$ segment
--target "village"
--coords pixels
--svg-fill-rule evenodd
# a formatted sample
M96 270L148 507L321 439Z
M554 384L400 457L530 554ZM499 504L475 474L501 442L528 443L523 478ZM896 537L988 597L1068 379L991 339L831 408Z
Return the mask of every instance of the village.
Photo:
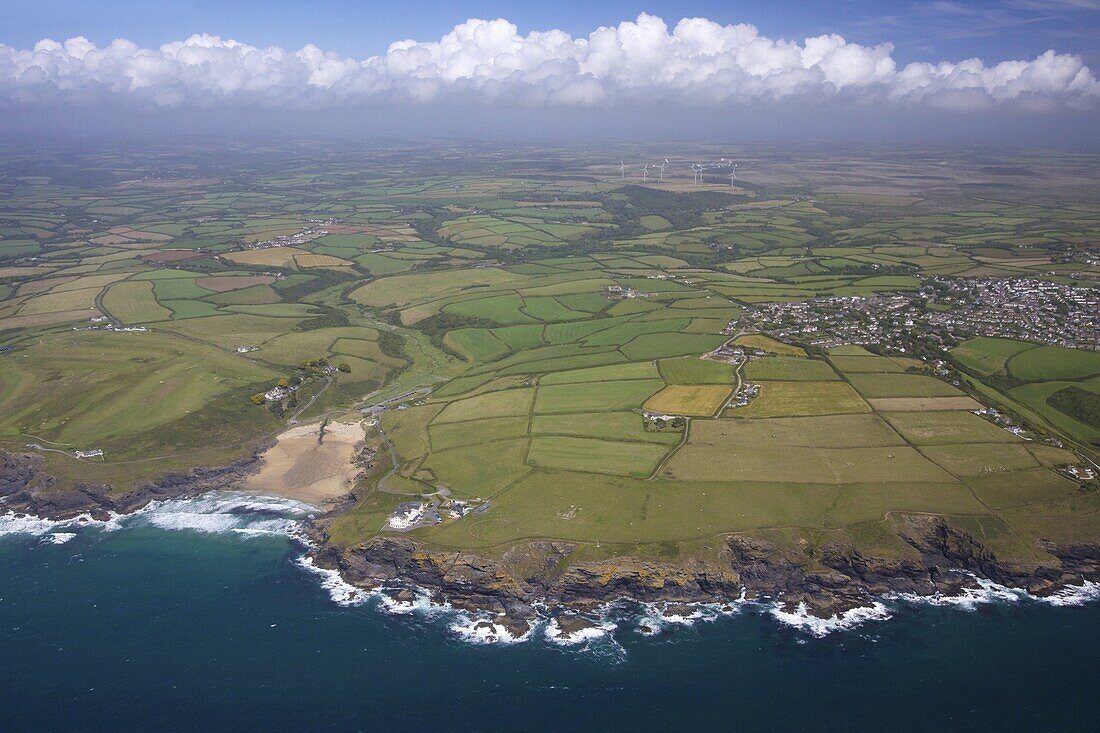
M1100 350L1100 321L1096 317L1100 299L1093 288L1066 285L1026 278L986 278L966 280L927 277L918 292L865 296L829 296L806 301L762 303L747 307L727 328L728 334L740 330L757 330L776 338L793 340L825 349L848 344L879 345L904 351L917 335L946 346L977 336L1010 338L1080 349Z

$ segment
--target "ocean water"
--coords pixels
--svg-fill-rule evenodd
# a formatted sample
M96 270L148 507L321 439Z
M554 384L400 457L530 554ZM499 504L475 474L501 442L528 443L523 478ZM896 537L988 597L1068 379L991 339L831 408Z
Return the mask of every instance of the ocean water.
M724 617L704 608L699 618L658 624L647 609L621 607L604 622L605 631L567 645L549 638L544 625L522 643L481 643L470 622L446 610L396 607L348 591L300 561L304 550L291 536L306 507L211 496L192 502L175 502L105 525L68 525L0 520L0 730L404 730L625 730L1095 730L1100 719L1100 603L1050 605L992 588L964 604L932 605L889 600L838 628L805 625L803 618L778 616L768 607L744 605Z

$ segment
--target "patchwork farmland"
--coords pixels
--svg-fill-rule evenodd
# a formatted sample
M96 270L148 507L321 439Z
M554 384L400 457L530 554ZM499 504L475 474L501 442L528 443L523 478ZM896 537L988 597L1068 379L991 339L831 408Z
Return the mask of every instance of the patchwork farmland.
M712 556L716 537L738 532L771 541L808 559L826 542L911 561L914 551L897 536L901 516L931 513L977 537L999 557L1041 561L1048 545L1096 538L1096 485L1067 470L1097 460L1100 363L1095 343L1073 348L1018 337L907 341L905 351L867 342L829 343L743 327L743 313L762 304L798 304L822 298L924 297L932 278L1024 280L1059 287L1096 287L1099 203L1065 182L1092 164L1077 158L1027 157L1022 164L1045 174L1043 187L1014 176L1009 198L991 161L891 163L856 158L837 174L828 155L793 162L783 151L761 150L743 185L677 173L641 186L589 152L547 149L519 163L447 147L451 168L439 170L440 151L382 150L369 168L324 145L305 143L285 158L195 152L198 175L156 179L107 155L74 161L59 154L38 164L51 174L30 181L19 171L30 155L7 150L0 179L0 448L13 453L35 444L59 491L89 480L109 484L114 496L168 472L240 461L290 423L348 415L377 417L366 444L376 457L325 529L332 543L351 547L384 533L395 507L408 502L470 502L487 510L414 528L407 535L429 547L503 555L520 543L546 539L574 543L583 558ZM88 447L104 450L101 463L73 457Z

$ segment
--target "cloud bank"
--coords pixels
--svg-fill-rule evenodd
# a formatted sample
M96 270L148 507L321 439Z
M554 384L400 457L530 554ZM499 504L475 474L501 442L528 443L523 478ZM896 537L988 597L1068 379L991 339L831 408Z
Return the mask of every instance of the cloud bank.
M981 59L912 63L901 67L892 59L893 45L863 46L831 34L796 42L765 37L752 24L722 25L702 18L682 19L672 29L659 17L642 14L635 21L598 29L582 39L556 29L522 34L507 20L469 20L434 42L407 40L392 43L384 54L361 60L345 58L310 44L295 52L276 47L261 48L211 35L197 35L150 50L121 39L100 48L80 36L63 42L43 40L24 51L0 44L0 104L11 107L134 102L158 108L247 108L292 110L448 101L528 107L587 107L676 104L721 110L786 101L902 108L907 106L969 110L1003 106L1039 110L1094 107L1100 95L1100 84L1080 57L1048 51L1031 60L1011 60L987 66Z

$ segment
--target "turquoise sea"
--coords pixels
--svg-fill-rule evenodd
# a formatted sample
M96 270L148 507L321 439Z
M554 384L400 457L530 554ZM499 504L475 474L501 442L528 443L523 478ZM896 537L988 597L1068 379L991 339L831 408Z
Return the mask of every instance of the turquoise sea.
M375 598L351 607L335 604L322 576L299 564L304 549L287 535L297 512L283 508L198 500L166 506L107 526L62 527L0 519L0 731L250 730L485 731L874 730L1095 730L1100 716L1100 603L1057 606L1002 594L1001 600L974 599L966 608L887 602L890 617L818 637L808 630L782 623L764 608L749 606L713 621L669 625L648 637L626 618L605 636L568 647L548 641L540 631L521 644L480 644L461 637L462 621L445 612L386 613Z

